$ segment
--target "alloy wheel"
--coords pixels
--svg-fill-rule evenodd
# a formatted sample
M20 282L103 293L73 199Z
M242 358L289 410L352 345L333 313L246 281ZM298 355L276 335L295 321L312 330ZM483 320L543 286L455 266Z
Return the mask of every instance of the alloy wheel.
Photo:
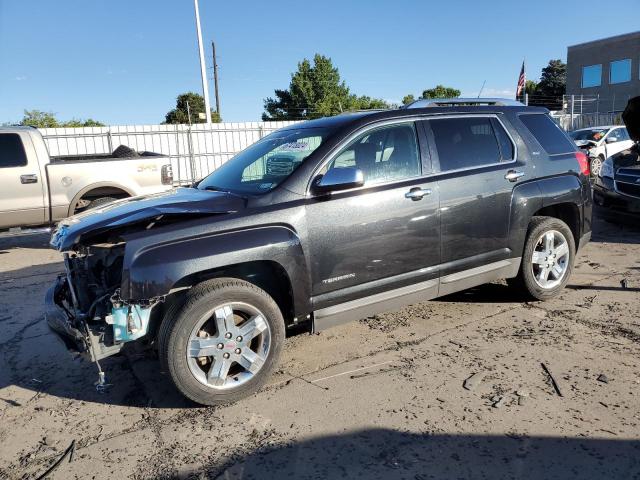
M246 303L234 302L217 306L206 313L196 324L190 335L186 353L189 369L196 379L205 386L218 390L225 390L242 385L255 376L262 368L268 356L271 344L271 333L270 328L263 314L255 307Z
M556 230L551 230L542 234L537 241L532 255L531 264L534 279L541 288L548 289L552 289L561 283L567 271L570 260L570 249L567 240L563 234Z

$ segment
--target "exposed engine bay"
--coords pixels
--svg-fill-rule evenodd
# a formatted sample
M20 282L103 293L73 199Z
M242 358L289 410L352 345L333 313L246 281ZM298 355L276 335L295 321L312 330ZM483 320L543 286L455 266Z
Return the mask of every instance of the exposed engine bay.
M120 287L122 278L125 243L121 240L114 243L101 243L88 246L81 245L75 250L64 254L66 274L59 277L51 292L53 302L59 309L47 312L47 320L50 326L72 340L73 345L66 342L69 348L80 352L89 359L96 361L119 352L125 343L135 340L145 335L148 331L152 308L161 298L132 302L127 302L120 298ZM67 318L62 317L61 312L65 313Z

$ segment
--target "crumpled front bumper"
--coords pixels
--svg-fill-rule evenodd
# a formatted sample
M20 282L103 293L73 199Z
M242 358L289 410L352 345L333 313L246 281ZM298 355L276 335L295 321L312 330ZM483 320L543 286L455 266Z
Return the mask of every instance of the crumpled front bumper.
M68 350L86 355L90 350L86 335L79 329L75 325L75 319L71 318L71 313L66 311L60 304L60 298L64 294L64 290L68 288L65 276L59 276L56 281L48 290L45 296L45 319L49 327L52 331L65 345Z
M105 341L105 332L95 331L94 327L88 328L80 321L74 317L72 312L63 307L62 302L69 288L66 276L60 276L47 292L45 298L45 319L52 332L61 340L69 351L81 354L83 358L92 361L96 361L118 353L122 348L124 344Z

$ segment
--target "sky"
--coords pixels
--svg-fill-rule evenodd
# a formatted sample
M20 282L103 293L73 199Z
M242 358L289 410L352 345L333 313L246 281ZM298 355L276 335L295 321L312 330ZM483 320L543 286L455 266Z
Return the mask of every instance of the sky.
M640 0L618 0L612 9L598 0L540 0L533 2L448 0L443 2L397 0L248 1L199 0L209 79L212 75L211 40L215 40L218 57L222 120L227 121L260 121L264 98L287 86L298 62L319 53L330 57L353 93L399 102L409 92L417 96L425 89L442 84L460 89L465 96L476 96L485 80L483 96L513 97L523 57L527 65L527 77L535 80L550 59L566 59L567 46L591 40L639 30ZM90 117L108 124L151 124L163 122L165 113L175 106L175 96L186 91L202 92L192 0L0 0L0 123L20 121L25 108L54 112L60 120ZM213 101L213 81L209 85Z

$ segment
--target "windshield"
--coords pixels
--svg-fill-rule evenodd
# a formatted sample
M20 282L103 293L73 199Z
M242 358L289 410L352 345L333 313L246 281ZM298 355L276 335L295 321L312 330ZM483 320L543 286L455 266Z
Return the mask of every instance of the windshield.
M580 130L569 133L573 140L585 140L597 142L601 140L605 136L609 129L586 129L584 130Z
M319 147L334 129L320 128L311 128L290 129L274 132L242 151L202 180L198 185L199 189L221 190L244 194L259 194L267 192L273 189L295 171L309 155Z

